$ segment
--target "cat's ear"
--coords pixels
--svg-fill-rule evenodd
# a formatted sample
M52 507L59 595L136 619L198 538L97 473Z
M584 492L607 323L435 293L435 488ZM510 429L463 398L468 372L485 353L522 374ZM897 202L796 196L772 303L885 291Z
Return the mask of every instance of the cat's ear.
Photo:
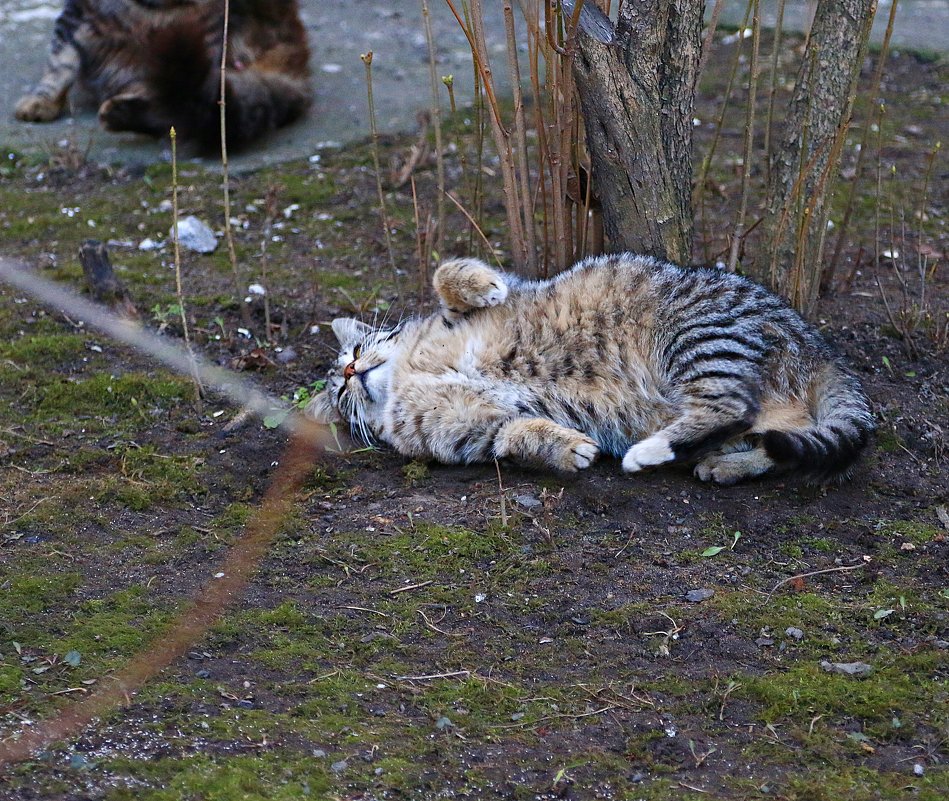
M344 348L349 345L354 343L363 341L372 331L371 326L365 324L355 319L349 318L338 318L332 321L331 327L339 342Z
M304 413L319 423L326 424L341 422L342 418L328 391L325 390L312 397L305 408Z

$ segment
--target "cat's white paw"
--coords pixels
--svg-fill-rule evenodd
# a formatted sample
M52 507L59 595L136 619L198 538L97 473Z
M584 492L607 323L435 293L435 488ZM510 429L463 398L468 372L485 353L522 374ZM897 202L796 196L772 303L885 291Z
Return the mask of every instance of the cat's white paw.
M593 441L582 442L574 446L572 450L575 469L579 470L588 468L597 458L599 454L599 448Z
M665 463L674 459L674 454L669 445L667 438L661 434L655 434L632 446L625 455L622 461L622 467L625 472L637 472L645 468Z

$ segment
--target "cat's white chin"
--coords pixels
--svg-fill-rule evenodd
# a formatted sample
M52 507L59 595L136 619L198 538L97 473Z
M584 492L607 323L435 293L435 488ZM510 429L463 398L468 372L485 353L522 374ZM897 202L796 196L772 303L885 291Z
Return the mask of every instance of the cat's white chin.
M674 454L666 437L661 434L655 434L632 446L625 455L622 461L622 467L625 472L637 472L645 468L662 464L674 460Z

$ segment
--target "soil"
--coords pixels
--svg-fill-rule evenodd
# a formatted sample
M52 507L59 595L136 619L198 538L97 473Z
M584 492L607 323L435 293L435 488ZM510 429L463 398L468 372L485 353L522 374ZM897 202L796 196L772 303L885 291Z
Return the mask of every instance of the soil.
M280 472L300 456L283 432L252 421L227 431L240 409L214 394L197 403L192 382L101 336L86 322L5 288L0 298L0 799L767 799L944 799L949 793L949 631L949 484L946 480L948 395L945 155L929 166L936 141L946 141L945 67L904 54L888 66L878 189L865 181L835 294L825 299L814 318L856 368L872 400L880 428L876 446L846 484L814 488L776 477L730 488L702 485L684 468L624 477L611 459L573 477L494 464L461 468L409 462L386 450L305 451L312 465L299 487ZM242 289L258 279L269 288L270 342L259 295L250 304L252 335L247 336L226 251L183 255L184 303L197 349L221 365L243 370L274 395L303 396L334 354L328 321L339 315L398 316L431 303L417 289L412 187L389 188L386 195L399 274L393 277L380 224L371 146L364 144L240 176L231 189ZM21 257L41 275L81 290L77 246L90 235L109 241L112 260L148 328L182 341L171 249L140 250L142 239L167 239L170 170L102 167L67 148L38 163L7 157L0 180L0 227L5 255ZM116 683L135 656L157 674L131 684L121 704L20 761L5 761L20 739ZM721 252L740 192L734 158L742 139L727 127L713 194L697 232L697 258ZM221 221L220 176L186 163L180 177L181 213ZM262 545L260 565L206 631L199 627L215 583L252 566ZM503 247L503 214L496 185L485 199L484 231ZM432 208L434 166L427 160L414 171L423 221ZM697 119L715 119L724 77L703 86ZM452 214L445 253L465 253L469 237L462 215ZM383 140L382 163L407 156L412 138ZM463 113L449 123L448 137L462 152L469 127ZM266 529L275 495L289 503L271 540ZM196 622L179 657L173 633L182 620ZM448 163L451 184L464 185L458 152ZM870 666L868 676L841 674L851 662ZM697 127L701 149L713 134L707 122Z

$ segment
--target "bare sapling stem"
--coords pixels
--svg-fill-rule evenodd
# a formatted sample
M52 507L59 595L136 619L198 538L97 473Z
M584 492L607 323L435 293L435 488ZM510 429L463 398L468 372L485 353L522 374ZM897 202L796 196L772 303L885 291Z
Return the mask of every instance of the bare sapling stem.
M748 87L747 112L744 136L744 148L740 205L733 235L727 268L728 272L735 272L744 236L744 228L748 202L753 154L756 97L759 78L760 18L760 0L753 0L752 35L752 51Z
M707 152L702 161L693 195L693 206L699 209L702 223L703 237L705 244L705 260L709 261L706 233L708 229L705 223L705 194L709 171L713 162L731 100L742 52L744 39L743 35L751 15L753 0L749 0L742 22L738 29L738 39L720 112L717 120L713 137Z
M890 42L893 30L898 0L893 0L890 10L887 25L869 92L871 101L864 126L847 202L836 240L832 256L824 270L821 280L821 292L830 291L849 230L855 200L862 174L865 155L868 149L870 129L874 111L874 101L878 98L882 81L882 75L888 55Z
M420 302L425 297L427 288L428 258L423 240L418 200L414 175L410 175L410 183L412 192L414 225L415 229L416 249L418 272L418 284L417 291Z
M773 126L773 119L774 105L777 88L777 81L780 47L783 30L783 23L785 8L785 0L779 0L775 27L773 35L771 69L767 116L764 131L764 146L766 177L766 183L770 185L771 177L770 171L771 167L770 151Z
M442 139L441 112L436 71L436 56L435 45L431 22L428 0L421 0L423 18L428 54L428 60L431 90L431 110L434 127L435 140L437 180L438 186L436 205L436 213L437 217L433 249L437 259L442 257L442 239L445 222L445 205L444 200L446 189L444 154ZM452 97L452 109L454 104Z
M172 162L172 203L173 225L173 251L175 270L176 292L185 345L192 362L192 375L196 392L196 399L199 403L204 391L197 370L192 349L183 289L180 250L178 220L179 216L178 201L177 152L177 136L175 128L171 126L170 131Z
M261 243L260 263L261 267L261 281L264 291L263 298L265 321L265 335L268 343L273 343L271 319L269 274L269 257L268 248L272 233L273 222L276 216L279 187L272 185L267 190L265 202L265 219L263 235Z
M699 62L696 72L696 84L700 80L709 55L711 47L717 27L718 20L725 0L715 0L715 2L710 16L706 33L703 40L701 53ZM782 5L785 0L781 0Z
M235 298L240 307L242 322L249 330L252 326L249 306L244 302L244 285L240 275L231 223L231 210L227 143L226 98L227 65L230 1L224 0L224 11L220 73L220 92L219 97L220 119L220 140L222 172L225 238L235 286Z
M514 102L514 127L513 134L517 160L517 170L519 181L520 205L519 210L523 217L525 268L531 276L537 276L537 260L533 214L533 195L531 191L526 135L526 124L521 86L520 66L519 66L513 10L510 0L506 0L503 7L509 70Z
M396 266L391 234L389 219L382 182L382 176L379 153L378 134L376 125L372 78L373 51L359 55L365 66L366 74L368 101L368 107L373 159L383 232L386 244L389 263L394 279L398 282L398 274Z
M490 121L502 175L502 187L508 224L512 258L516 270L522 274L526 272L528 263L522 217L520 213L521 203L519 184L517 179L510 133L505 127L496 98L483 24L483 13L481 0L471 0L471 33L477 53L477 60L482 75L484 89L489 101L491 109Z

